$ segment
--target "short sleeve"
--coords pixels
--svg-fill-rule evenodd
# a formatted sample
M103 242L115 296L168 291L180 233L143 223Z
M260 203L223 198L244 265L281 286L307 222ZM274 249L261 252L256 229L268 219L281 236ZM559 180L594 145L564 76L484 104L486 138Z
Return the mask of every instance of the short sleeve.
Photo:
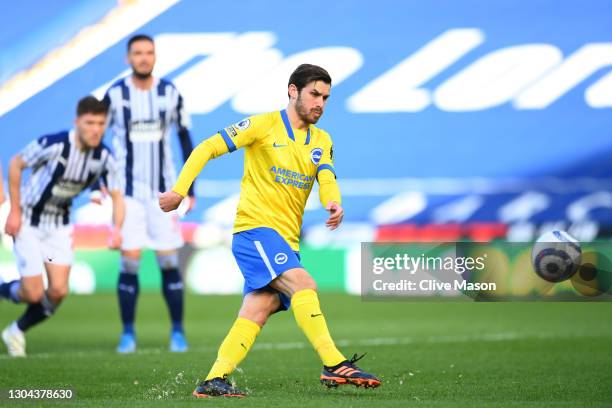
M21 153L21 157L27 167L37 167L45 163L61 152L56 143L52 143L51 137L47 136L43 136L33 141L24 148Z

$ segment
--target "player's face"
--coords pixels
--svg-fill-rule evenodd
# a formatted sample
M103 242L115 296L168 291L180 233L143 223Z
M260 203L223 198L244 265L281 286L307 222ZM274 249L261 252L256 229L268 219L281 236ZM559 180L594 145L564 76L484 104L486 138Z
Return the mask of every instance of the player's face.
M319 120L323 113L328 97L329 99L331 85L320 81L313 81L306 85L299 93L295 103L296 111L302 120L307 123L314 124Z
M139 77L147 77L151 75L156 61L155 51L155 47L152 42L145 40L141 40L133 43L130 48L127 58L128 62L131 66L134 74Z
M88 149L97 147L100 144L104 134L106 123L106 115L104 114L85 113L78 117L75 122L79 139L84 148Z

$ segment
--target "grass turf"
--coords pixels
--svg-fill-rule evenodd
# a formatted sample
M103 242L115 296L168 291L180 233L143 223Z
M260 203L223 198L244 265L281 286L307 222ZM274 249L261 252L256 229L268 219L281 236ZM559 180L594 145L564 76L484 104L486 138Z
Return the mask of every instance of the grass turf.
M184 354L167 353L168 319L161 295L148 293L140 296L137 321L138 353L122 357L114 352L120 329L115 295L70 296L56 315L28 333L28 359L0 358L0 404L18 404L6 399L7 389L74 389L75 397L72 401L36 402L46 405L128 406L133 407L167 404L175 406L193 405L262 407L281 406L395 406L400 407L493 406L539 407L612 406L612 303L511 303L431 302L363 302L360 298L345 295L323 294L320 298L333 336L346 354L369 352L358 365L380 376L385 384L372 391L348 386L329 391L317 382L321 364L303 335L296 327L291 313L278 314L271 318L247 358L233 377L238 386L250 392L250 396L240 400L230 399L196 400L190 395L197 381L205 375L215 357L217 348L234 319L240 303L239 296L188 296L185 326L192 350ZM4 301L0 306L0 324L4 327L23 309Z

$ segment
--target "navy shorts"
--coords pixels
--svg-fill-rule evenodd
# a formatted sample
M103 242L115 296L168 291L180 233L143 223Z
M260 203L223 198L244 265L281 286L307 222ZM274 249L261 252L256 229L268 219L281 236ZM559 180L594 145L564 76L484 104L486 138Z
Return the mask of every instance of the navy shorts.
M281 310L287 310L290 305L290 298L269 286L270 282L287 270L295 268L302 268L299 253L293 250L282 236L272 228L260 227L233 234L232 251L240 270L245 280L243 296L256 290L262 290L278 293L281 303Z

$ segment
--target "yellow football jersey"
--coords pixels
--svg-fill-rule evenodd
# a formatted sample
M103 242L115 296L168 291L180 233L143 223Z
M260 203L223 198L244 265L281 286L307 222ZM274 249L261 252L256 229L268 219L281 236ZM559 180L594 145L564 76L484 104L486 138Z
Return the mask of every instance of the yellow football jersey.
M310 124L307 131L292 129L285 110L253 116L226 128L204 142L193 151L192 156L204 155L198 160L190 158L185 165L173 190L184 196L192 182L208 159L245 147L244 173L241 183L241 193L233 232L238 232L260 227L268 227L277 231L290 245L294 250L299 250L299 237L305 205L317 177L326 179L327 184L333 184L332 193L320 198L324 206L328 200L340 203L340 195L335 182L332 141L328 133Z

